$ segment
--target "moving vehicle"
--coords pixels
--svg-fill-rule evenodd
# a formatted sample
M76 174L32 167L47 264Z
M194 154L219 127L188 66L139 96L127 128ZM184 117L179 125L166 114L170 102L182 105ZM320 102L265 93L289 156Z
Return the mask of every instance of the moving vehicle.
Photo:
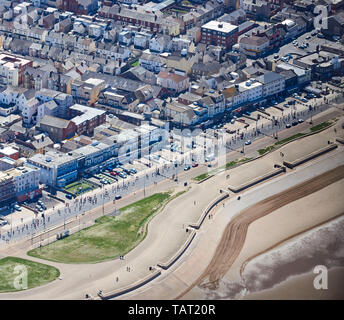
M205 157L205 161L208 162L209 162L215 159L215 157L214 153L210 154L209 155Z
M56 235L56 239L59 240L69 236L69 230L67 230L63 233L59 233Z

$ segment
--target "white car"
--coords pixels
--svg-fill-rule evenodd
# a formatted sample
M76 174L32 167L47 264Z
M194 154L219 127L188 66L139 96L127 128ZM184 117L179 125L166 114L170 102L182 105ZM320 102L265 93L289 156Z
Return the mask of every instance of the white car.
M20 211L21 211L21 207L19 205L15 204L14 207L15 210Z

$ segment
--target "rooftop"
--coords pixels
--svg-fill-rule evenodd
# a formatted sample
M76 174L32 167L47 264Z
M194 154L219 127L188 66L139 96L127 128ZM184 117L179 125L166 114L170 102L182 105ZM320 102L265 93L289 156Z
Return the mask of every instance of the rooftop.
M202 28L204 28L220 32L227 33L231 32L238 28L238 27L229 23L225 22L219 22L215 20L212 20L202 26Z

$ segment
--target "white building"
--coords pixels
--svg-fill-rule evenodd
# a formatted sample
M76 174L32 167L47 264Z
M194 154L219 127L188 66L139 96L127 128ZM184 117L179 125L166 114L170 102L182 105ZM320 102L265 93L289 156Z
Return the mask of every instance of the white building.
M254 101L261 98L263 95L263 86L260 82L256 81L249 80L244 82L239 83L236 87L236 93L233 98L233 104L234 106L249 102Z
M256 80L263 84L263 98L275 95L285 90L285 78L279 74L274 72L269 72L265 74L260 76L256 79Z

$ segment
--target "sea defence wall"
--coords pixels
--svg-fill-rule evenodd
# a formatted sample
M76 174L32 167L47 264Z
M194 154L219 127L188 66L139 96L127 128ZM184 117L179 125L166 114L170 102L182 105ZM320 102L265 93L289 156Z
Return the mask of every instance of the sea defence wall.
M132 284L122 288L113 291L105 292L98 293L99 298L103 300L106 300L111 299L130 292L141 287L151 281L158 277L161 273L161 271L159 270L154 270L152 273Z
M208 214L216 205L224 200L229 197L229 193L227 192L225 192L209 205L208 206L200 217L196 223L189 223L189 226L195 229L199 229L204 221L204 220Z
M167 262L159 263L156 265L163 269L166 270L172 266L181 256L186 250L190 245L196 234L196 230L192 230L189 236L184 244L176 253L176 254L171 257Z
M279 174L286 171L286 168L281 166L277 167L279 168L274 168L274 169L268 172L253 179L238 185L231 185L228 187L230 191L234 192L235 193L239 192L252 186L270 178Z
M292 169L297 166L315 158L324 154L337 148L339 146L336 144L332 143L315 151L308 154L297 159L293 161L284 161L283 164L287 167L291 169Z

